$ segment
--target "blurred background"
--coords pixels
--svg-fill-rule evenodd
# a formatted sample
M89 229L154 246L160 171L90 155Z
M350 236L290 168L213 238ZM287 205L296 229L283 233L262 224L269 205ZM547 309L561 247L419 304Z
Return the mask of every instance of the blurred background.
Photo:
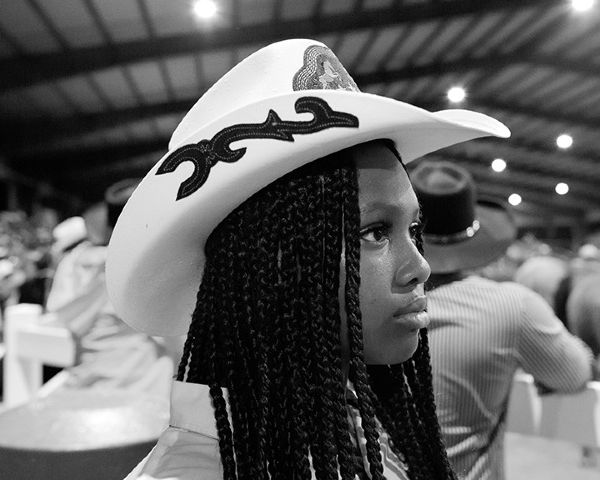
M486 113L504 122L513 131L510 140L482 139L451 147L428 156L456 162L471 171L480 195L508 202L519 227L518 242L488 272L491 278L510 279L516 268L532 255L555 255L566 261L600 262L600 134L600 6L591 0L197 0L5 0L0 3L0 302L44 304L60 251L83 239L76 230L67 230L59 249L57 225L103 200L106 188L120 179L141 177L166 153L169 136L185 113L216 79L249 54L272 41L306 36L324 42L335 52L363 91L388 96L431 110L467 108Z
M44 226L51 218L38 219L46 209L56 210L59 219L101 198L106 187L121 178L141 176L165 153L169 136L185 112L218 77L251 52L271 42L290 37L312 37L330 45L364 91L393 97L428 109L470 108L492 115L507 124L514 134L509 141L484 139L452 147L434 155L466 165L477 181L479 192L512 202L522 231L567 248L586 234L586 229L600 223L599 157L600 89L600 13L592 0L488 0L484 2L461 0L226 0L193 2L189 0L26 0L1 2L0 13L0 209L25 211Z

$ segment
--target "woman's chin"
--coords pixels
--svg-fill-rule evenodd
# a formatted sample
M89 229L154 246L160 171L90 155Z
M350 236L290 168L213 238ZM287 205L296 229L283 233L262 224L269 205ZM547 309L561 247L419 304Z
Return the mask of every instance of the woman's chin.
M418 346L419 340L419 335L415 335L408 338L405 338L390 345L381 346L375 346L372 348L365 348L365 360L367 364L374 365L389 365L398 364L408 360L413 356Z

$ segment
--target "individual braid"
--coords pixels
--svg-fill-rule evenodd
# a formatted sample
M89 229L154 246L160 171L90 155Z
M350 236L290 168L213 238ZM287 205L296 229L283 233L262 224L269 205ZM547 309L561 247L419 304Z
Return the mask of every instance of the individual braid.
M303 354L304 359L300 364L300 371L294 370L294 393L298 399L297 406L292 413L299 415L291 419L292 425L297 434L296 449L299 445L302 450L295 451L296 463L301 468L297 478L311 478L310 463L301 453L307 449L316 453L312 455L312 466L322 474L321 452L317 451L322 441L321 429L316 426L316 422L307 422L308 412L316 412L318 397L317 387L313 379L316 366L317 358L310 353L314 351L313 328L313 319L320 325L321 314L318 308L321 292L318 281L308 273L314 269L313 263L308 257L314 246L314 238L319 239L319 232L315 230L297 239L297 256L293 256L291 260L296 262L298 285L298 294L304 297L303 301L295 303L295 314L299 322L299 329L306 329L307 334L293 336L298 342L298 347ZM288 232L294 223L298 224L316 218L315 202L310 200L311 193L309 189L299 185L298 192L299 203L308 207L302 211L298 211L294 208L282 223L282 238L289 238ZM281 295L287 295L282 290ZM286 299L291 302L291 298Z
M435 478L429 468L429 458L424 454L422 445L423 439L417 430L414 410L414 402L404 376L402 364L391 366L369 366L369 379L376 395L375 401L377 416L388 433L390 446L395 453L406 462L408 477L414 480L427 480Z
M332 204L337 207L335 216L325 216L324 225L324 259L323 274L325 310L327 318L340 318L340 306L338 297L340 284L340 263L335 254L342 249L343 231L343 206L344 172L339 170L337 178L325 177L323 189L332 191ZM339 394L333 398L337 419L333 424L336 429L337 447L341 459L340 466L340 472L342 480L354 480L357 471L362 470L364 462L356 463L356 455L352 448L348 430L342 420L347 417L347 412L344 406L346 399L346 386L341 361L342 356L340 341L334 341L339 335L339 325L327 321L326 326L330 328L325 338L329 340L326 350L333 353L332 359L337 377L330 377L329 388Z
M299 189L300 198L313 200L306 203L308 208L295 212L295 222L306 225L306 235L299 240L297 261L299 265L301 282L306 295L307 314L318 319L308 332L315 354L308 366L313 379L312 396L314 400L312 406L316 413L311 434L313 448L311 448L312 462L316 474L324 479L337 480L336 453L336 445L331 436L333 422L331 417L332 403L330 398L333 392L328 388L331 364L326 361L330 354L325 343L325 323L323 304L324 293L322 275L309 275L304 272L322 270L323 260L323 232L324 210L322 206L324 200L321 189L322 179L318 178ZM307 221L312 217L317 221Z
M245 424L239 419L243 414L237 406L236 401L239 392L234 388L229 388L231 384L237 383L235 375L248 370L245 362L236 362L235 353L235 336L224 335L224 331L230 328L230 318L226 313L231 304L221 296L217 296L217 301L213 303L214 313L221 317L220 322L209 322L211 345L223 344L223 350L211 350L209 364L211 376L215 376L213 383L209 383L219 432L224 431L224 437L220 439L221 457L226 459L229 471L225 471L224 461L224 477L234 479L239 478L239 473L243 477L248 467L245 460L247 455L247 444L243 437ZM214 284L217 292L227 288L224 277L219 273L233 268L235 257L219 255L214 263L215 267L215 273ZM234 249L235 233L239 220L234 214L232 222L227 225L228 234L224 236L225 246L228 250ZM230 435L229 417L221 387L228 387L231 421L235 427ZM246 454L236 455L241 448ZM232 439L233 443L232 449L228 444ZM231 368L237 363L238 368Z
M420 339L419 346L413 358L412 362L414 366L417 393L416 404L420 411L420 415L423 419L424 425L435 451L441 452L441 455L434 456L439 473L440 478L456 478L448 459L439 424L436 412L434 392L433 393L432 372L429 351L429 346L427 329L420 330Z
M270 367L274 378L285 378L289 381L282 384L272 383L272 406L284 408L272 408L271 415L273 422L272 436L274 452L290 452L290 454L275 456L277 463L271 476L274 479L284 479L295 474L300 478L309 478L310 472L308 456L308 435L305 431L306 426L299 417L303 407L298 401L298 396L305 397L299 377L307 377L307 366L294 361L298 356L296 352L299 347L301 334L298 328L294 328L294 323L300 320L296 314L295 298L299 294L298 289L297 256L298 240L295 229L299 226L296 206L294 202L285 202L282 206L282 214L280 219L279 238L290 241L279 241L280 262L279 269L280 283L277 292L278 310L279 314L275 316L272 342L277 348ZM299 204L304 204L300 199L299 185L295 182L291 182L289 193L293 192ZM299 322L295 327L300 327ZM306 354L311 355L310 350Z
M197 377L199 373L201 378L206 379L210 389L210 393L215 411L215 417L217 428L219 432L219 445L224 474L224 478L231 480L237 480L236 469L236 464L234 458L234 446L232 430L228 415L226 404L221 387L218 371L218 364L217 351L210 349L206 349L206 353L207 357L205 361L208 366L208 371L201 373L196 362L190 362L190 377ZM202 332L206 335L208 345L217 343L216 326L212 321L205 324L206 329Z
M256 478L260 480L268 478L267 452L269 448L268 439L271 433L267 427L267 419L269 415L269 397L271 382L268 372L268 355L265 347L271 340L267 333L259 327L259 322L275 318L276 314L275 304L278 293L276 289L277 281L277 253L279 249L279 230L273 226L272 218L267 215L259 215L260 227L252 231L250 237L251 244L257 245L257 249L250 249L252 253L249 257L249 264L239 264L239 274L245 278L245 290L250 287L250 277L242 272L248 272L254 265L262 265L267 263L266 268L258 269L256 273L256 288L251 289L251 297L256 306L252 330L256 333L257 377L258 383L257 401L260 417L255 434L258 438L256 460L259 467ZM307 459L302 456L297 460L300 469L305 471L309 468ZM252 315L252 303L249 298L244 297L249 316ZM275 207L279 202L279 195L271 194L271 202ZM261 262L262 258L270 261ZM299 477L304 478L306 473Z
M254 444L245 440L251 436L250 430L252 426L247 417L248 413L246 408L240 408L240 398L244 398L253 390L255 382L252 374L253 356L255 350L243 340L250 330L249 324L252 320L252 312L245 309L245 298L240 298L246 290L242 289L236 292L228 302L222 295L216 306L221 313L220 343L224 346L223 358L226 371L233 372L234 376L230 375L228 379L223 379L222 384L228 387L229 401L232 423L236 426L233 431L233 437L236 454L237 480L256 479L257 471L255 462L251 461L252 456L257 454ZM239 214L234 214L228 226L230 233L226 238L229 243L225 246L228 250L239 252L234 256L219 256L216 263L218 270L223 271L236 272L239 265L244 265L248 263L246 250L243 246L247 237L237 235L243 220ZM221 291L228 288L227 279L220 275L216 287ZM239 318L239 322L234 326L232 322L236 311L243 311L247 314ZM227 335L226 332L232 332L234 335Z

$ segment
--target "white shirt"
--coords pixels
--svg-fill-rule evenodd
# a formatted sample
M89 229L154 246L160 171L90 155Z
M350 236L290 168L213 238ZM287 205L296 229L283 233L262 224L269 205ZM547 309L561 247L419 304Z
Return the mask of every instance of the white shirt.
M200 477L204 480L222 480L223 474L213 409L208 386L204 385L174 381L171 393L171 418L170 425L159 438L157 444L144 460L127 476L125 480L196 480ZM385 479L391 480L408 480L405 473L406 468L389 447L386 434L382 434L380 438ZM360 426L360 418L350 409L361 445L361 451L366 459L365 439Z

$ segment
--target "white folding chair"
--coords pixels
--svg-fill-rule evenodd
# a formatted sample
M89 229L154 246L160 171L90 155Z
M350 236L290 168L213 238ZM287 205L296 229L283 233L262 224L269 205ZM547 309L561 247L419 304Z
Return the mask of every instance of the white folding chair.
M42 306L34 304L18 304L6 307L4 319L4 341L5 353L3 365L3 408L9 408L27 402L35 395L44 395L59 384L62 377L54 378L43 387L43 365L65 367L73 365L75 358L75 345L68 329L56 323L53 315L49 314L42 315Z

